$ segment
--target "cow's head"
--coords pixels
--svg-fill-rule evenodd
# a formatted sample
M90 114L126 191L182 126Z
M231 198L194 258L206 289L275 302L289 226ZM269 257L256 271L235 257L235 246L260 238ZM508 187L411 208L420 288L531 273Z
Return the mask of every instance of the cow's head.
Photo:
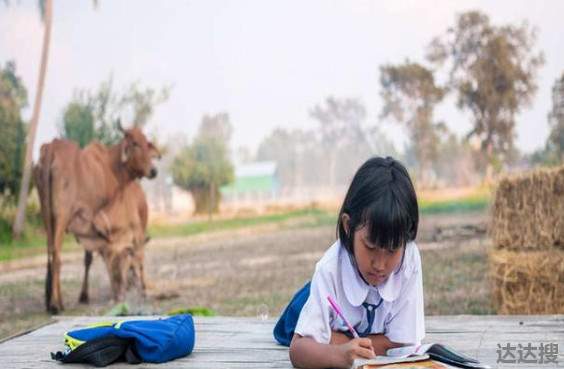
M118 120L118 129L123 132L124 137L121 143L121 160L131 174L138 178L144 177L153 178L157 176L157 170L153 163L153 159L160 159L161 155L157 148L150 142L139 128L135 127L128 129L123 129L120 122Z

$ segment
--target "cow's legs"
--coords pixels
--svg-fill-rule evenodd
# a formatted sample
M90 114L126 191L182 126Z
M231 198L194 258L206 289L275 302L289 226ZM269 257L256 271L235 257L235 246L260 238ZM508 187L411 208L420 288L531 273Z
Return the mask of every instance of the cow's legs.
M141 264L139 267L140 281L141 293L143 298L146 298L146 284L145 279L144 266Z
M51 292L53 288L52 277L52 257L50 251L50 246L48 246L47 268L45 283L45 302L46 308L48 311L50 310L52 294Z
M53 282L53 275L52 271L53 267L54 243L52 229L47 227L47 270L45 284L45 302L47 311L51 311L50 310L52 300Z
M127 273L120 272L119 283L118 281L117 288L117 292L115 297L116 301L117 302L121 302L125 300L126 289L127 285Z
M53 263L55 251L53 229L47 228L47 269L45 285L45 300L47 312L48 311L52 313L57 313L52 310L54 295L54 290Z
M116 257L118 258L116 265L117 267L118 281L117 286L116 301L120 302L124 300L127 287L128 283L128 276L131 265L132 256L131 255L131 250L126 249Z
M121 278L120 263L120 255L111 251L107 251L103 254L109 277L113 298L115 302L119 302L119 290L121 283L119 280Z
M86 251L85 249L84 260L84 265L85 269L84 272L84 276L81 293L79 298L79 302L82 303L88 304L89 302L88 282L89 274L89 270L92 262L93 256L91 251Z
M64 222L58 220L55 225L54 240L53 247L49 248L50 255L49 256L51 268L48 268L48 275L50 271L51 277L50 281L51 287L51 291L50 302L48 306L48 310L55 315L64 310L60 285L61 259L61 251L65 228Z
M136 259L136 262L138 270L138 276L140 283L142 297L145 298L146 296L146 287L147 289L146 283L144 267L144 250L140 250L138 251L139 255Z
M39 165L34 168L34 176L41 204L41 213L45 227L47 238L47 268L45 283L45 304L46 310L50 310L52 300L53 288L53 258L55 250L54 241L54 216L51 212L50 183L49 173Z
M147 297L146 296L146 287L143 266L139 258L135 257L132 261L132 265L130 270L133 274L133 279L132 283L127 287L134 286L139 289L143 298Z

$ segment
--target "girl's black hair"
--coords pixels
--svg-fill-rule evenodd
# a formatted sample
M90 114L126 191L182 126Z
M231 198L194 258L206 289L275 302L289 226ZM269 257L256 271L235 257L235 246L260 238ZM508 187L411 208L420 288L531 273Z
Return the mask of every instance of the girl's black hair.
M418 225L418 205L415 190L406 168L398 161L390 157L374 157L365 162L358 170L353 179L343 202L339 215L337 226L337 236L350 254L354 254L353 243L355 230L367 225L369 241L379 247L394 251L416 238ZM345 229L342 218L343 214L347 214L349 218L349 233Z

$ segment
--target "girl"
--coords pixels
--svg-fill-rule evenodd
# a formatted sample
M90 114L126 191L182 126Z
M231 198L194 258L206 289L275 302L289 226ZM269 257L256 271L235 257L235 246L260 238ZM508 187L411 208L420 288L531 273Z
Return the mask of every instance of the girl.
M329 367L350 368L355 358L371 358L376 355L384 355L387 349L413 344L419 344L425 335L422 272L419 252L415 242L418 224L418 206L415 191L407 171L402 164L390 157L384 158L376 157L365 162L355 174L340 211L337 226L338 239L326 252L316 266L312 281L304 286L294 297L279 320L274 330L275 338L282 344L290 346L290 358L294 366L302 368L325 368ZM354 338L344 322L328 304L328 295L335 301L360 338Z

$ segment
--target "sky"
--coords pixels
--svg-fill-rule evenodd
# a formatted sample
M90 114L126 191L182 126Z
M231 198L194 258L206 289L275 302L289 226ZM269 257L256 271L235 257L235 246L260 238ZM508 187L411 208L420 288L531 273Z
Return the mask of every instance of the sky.
M517 116L516 146L525 153L543 147L548 133L547 114L551 106L551 86L564 70L563 25L564 1L499 0L495 1L406 0L382 1L329 1L325 0L299 1L226 1L204 0L196 1L100 0L96 9L89 0L54 0L54 18L48 72L36 146L57 136L63 108L71 99L76 89L95 89L112 75L116 89L123 89L135 80L148 87L172 86L171 95L168 101L158 107L146 130L164 139L182 136L193 137L203 115L228 112L234 128L233 147L248 146L252 151L275 127L311 129L317 125L307 111L329 96L361 99L368 111L367 124L378 124L388 137L401 148L406 139L403 130L398 124L377 119L383 103L379 95L379 66L388 63L400 63L406 60L424 62L424 49L433 38L454 24L456 13L476 9L487 13L495 25L526 22L538 28L538 49L544 52L546 62L538 74L538 91L531 106ZM43 29L36 0L12 0L9 7L0 2L0 63L15 59L18 72L28 90L30 105L24 112L24 117L30 117L39 67ZM471 129L471 116L456 110L451 97L436 109L436 118L445 121L451 130L462 136Z

